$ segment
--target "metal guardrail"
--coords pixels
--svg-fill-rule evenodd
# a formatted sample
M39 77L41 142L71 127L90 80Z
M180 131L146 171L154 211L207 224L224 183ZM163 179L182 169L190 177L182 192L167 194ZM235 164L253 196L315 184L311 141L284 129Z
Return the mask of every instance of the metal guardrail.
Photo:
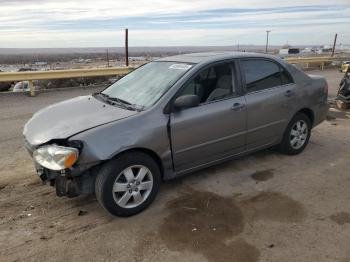
M289 62L315 62L330 61L337 60L337 58L333 57L288 57L284 59Z
M29 81L29 87L31 96L35 96L35 89L33 84L33 80L63 79L67 78L90 77L103 76L124 75L130 72L134 68L128 67L114 67L110 68L86 69L57 70L43 71L35 71L13 72L0 72L0 82L25 81Z
M306 64L306 68L310 67L309 66L309 64L320 64L320 69L323 70L324 68L325 63L334 61L338 59L334 57L297 57L299 58L293 57L285 58L285 59L288 63L295 64Z
M87 69L56 70L46 71L36 71L14 72L0 72L0 82L25 81L29 81L29 87L31 96L35 96L35 89L33 84L33 80L61 79L66 78L90 77L101 76L124 75L134 69L130 67L113 67L111 68ZM322 71L326 62L330 62L339 59L332 57L302 57L298 58L294 57L285 58L285 60L292 64L306 64L307 68L309 67L309 64L315 63L319 63Z

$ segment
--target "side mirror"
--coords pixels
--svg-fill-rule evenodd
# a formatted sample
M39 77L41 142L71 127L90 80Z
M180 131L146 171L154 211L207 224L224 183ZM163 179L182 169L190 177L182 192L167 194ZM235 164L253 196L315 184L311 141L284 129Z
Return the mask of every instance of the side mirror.
M182 95L175 100L174 104L174 108L177 109L184 109L198 106L200 102L199 99L200 98L196 95Z

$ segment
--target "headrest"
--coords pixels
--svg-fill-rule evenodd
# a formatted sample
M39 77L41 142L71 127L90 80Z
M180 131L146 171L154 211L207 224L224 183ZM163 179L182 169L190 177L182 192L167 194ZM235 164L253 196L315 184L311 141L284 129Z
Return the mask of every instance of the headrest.
M231 75L222 75L224 76L220 76L217 83L216 88L221 89L231 89L232 87L232 80Z

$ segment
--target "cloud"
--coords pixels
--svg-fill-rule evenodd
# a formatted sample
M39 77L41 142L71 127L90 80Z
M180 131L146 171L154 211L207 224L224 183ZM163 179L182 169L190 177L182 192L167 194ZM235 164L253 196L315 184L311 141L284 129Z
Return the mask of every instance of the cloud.
M123 29L127 27L130 31L130 43L135 46L150 45L156 46L163 45L233 45L239 42L243 44L263 44L266 29L271 29L271 44L283 44L287 41L297 44L317 44L330 43L335 32L339 33L339 39L344 43L350 43L350 36L348 32L348 23L350 16L350 4L348 0L336 0L331 3L327 0L290 1L282 0L220 0L212 1L194 0L190 1L184 0L131 0L127 1L113 0L87 0L83 1L53 0L29 0L23 1L11 0L0 0L2 15L0 19L0 47L54 47L119 46L123 45Z

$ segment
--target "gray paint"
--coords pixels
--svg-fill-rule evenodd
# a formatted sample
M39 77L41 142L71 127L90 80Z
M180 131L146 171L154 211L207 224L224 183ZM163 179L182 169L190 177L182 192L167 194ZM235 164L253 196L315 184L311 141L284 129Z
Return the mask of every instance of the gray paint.
M125 118L135 114L136 112L123 109L103 103L91 96L81 96L58 103L47 107L35 113L29 122L24 126L24 133L27 140L31 145L36 146L47 142L53 139L65 139L72 135L97 126L103 124Z
M77 165L77 170L81 172L90 167L113 157L126 150L135 149L145 149L153 152L160 158L164 171L164 178L167 179L193 171L236 156L244 154L279 143L287 125L296 112L305 108L311 109L315 117L314 126L324 120L328 109L327 102L327 96L322 92L326 81L321 77L310 77L293 66L278 58L266 55L245 53L199 53L163 58L159 61L170 61L187 62L196 64L153 106L143 112L130 111L107 105L90 96L76 98L49 107L37 113L26 125L24 131L24 136L29 143L37 146L55 139L81 140L84 146ZM290 72L294 79L295 84L273 88L245 95L243 86L241 96L227 98L169 114L164 113L164 109L173 100L181 86L201 69L209 65L223 61L236 61L242 58L268 58L278 62ZM238 110L231 110L235 102L243 106ZM291 97L286 97L285 92L290 90L294 93Z

